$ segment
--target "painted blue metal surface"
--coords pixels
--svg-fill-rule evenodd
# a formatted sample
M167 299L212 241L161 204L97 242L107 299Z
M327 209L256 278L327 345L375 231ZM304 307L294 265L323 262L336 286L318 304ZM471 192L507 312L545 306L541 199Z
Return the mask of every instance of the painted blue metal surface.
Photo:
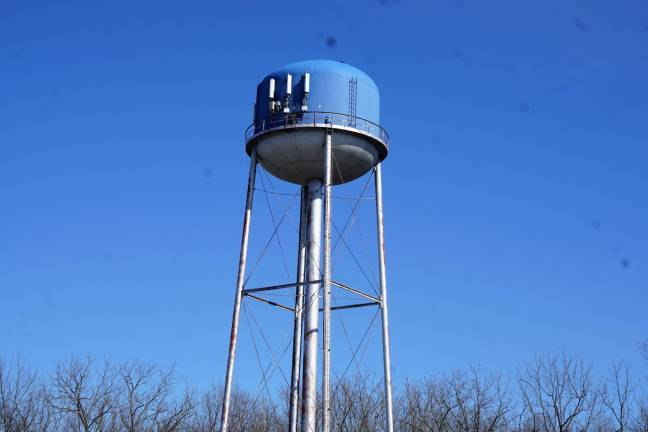
M380 122L380 101L378 88L372 79L359 69L342 62L330 60L311 60L289 64L266 76L258 85L254 121L255 125L259 125L266 121L276 122L285 117L284 108L288 107L292 119L297 115L299 123L299 113L304 112L303 107L307 107L306 112L319 112L336 113L348 116L346 126L355 127L355 117L379 126ZM281 104L279 108L272 110L272 102L270 98L270 79L275 81L274 101ZM310 91L306 97L304 90L306 73L310 74ZM292 74L292 94L287 96L287 77ZM305 122L312 121L312 116L306 116ZM260 132L259 128L255 127L256 132Z

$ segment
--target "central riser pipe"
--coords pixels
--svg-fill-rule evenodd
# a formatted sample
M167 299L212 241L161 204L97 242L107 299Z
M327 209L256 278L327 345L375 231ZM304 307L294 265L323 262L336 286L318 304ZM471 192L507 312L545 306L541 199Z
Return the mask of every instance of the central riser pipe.
M298 252L297 281L295 303L295 311L293 331L293 350L290 399L289 410L289 432L297 432L298 423L299 391L301 364L303 309L304 302L303 298L306 273L307 241L308 205L308 191L307 186L301 186L300 226L299 231Z
M301 432L316 432L317 396L317 365L318 343L319 299L320 284L310 284L305 287L304 300L304 323L303 330L304 338L302 406L302 419ZM307 271L307 281L321 280L320 261L320 255L322 232L322 181L318 179L313 179L308 182L308 214Z

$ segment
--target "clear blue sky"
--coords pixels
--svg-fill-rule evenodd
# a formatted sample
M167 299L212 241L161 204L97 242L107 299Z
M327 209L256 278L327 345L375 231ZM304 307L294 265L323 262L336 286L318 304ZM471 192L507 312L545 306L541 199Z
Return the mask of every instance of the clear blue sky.
M241 136L250 119L256 84L265 74L286 63L309 58L335 58L354 64L374 78L382 93L382 121L391 134L391 152L383 167L394 364L396 382L473 363L509 371L538 352L567 350L602 364L613 358L637 359L636 343L648 334L648 7L644 1L465 1L366 0L355 2L89 2L3 1L0 13L0 356L20 355L44 371L71 354L172 364L195 386L223 379L248 164ZM248 333L242 332L240 379L245 383L255 364ZM257 236L259 243L266 239L268 217L259 210ZM268 329L279 322L261 314ZM282 269L275 253L268 265Z

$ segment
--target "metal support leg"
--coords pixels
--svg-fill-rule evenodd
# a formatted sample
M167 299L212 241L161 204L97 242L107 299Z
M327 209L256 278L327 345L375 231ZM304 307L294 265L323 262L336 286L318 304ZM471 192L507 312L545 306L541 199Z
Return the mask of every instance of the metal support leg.
M255 183L256 173L256 150L252 150L250 158L250 163L243 229L240 253L236 292L233 312L227 368L221 418L221 432L228 432L229 420L230 402L232 387L234 365L235 361L242 294L245 277L247 253Z
M317 366L318 331L319 311L319 292L320 284L308 284L305 290L304 346L303 365L303 376L301 432L316 432ZM308 198L309 206L307 267L308 281L321 280L320 267L320 259L322 212L322 181L318 179L313 179L308 182Z
M293 341L292 366L291 385L289 412L289 432L297 432L297 425L299 401L299 391L301 364L301 350L302 334L304 285L299 285L304 282L305 278L306 252L307 241L308 201L308 188L302 185L301 192L300 223L299 234L297 276L297 281L295 299L295 311Z
M390 358L390 345L388 315L387 288L385 262L384 230L383 213L382 186L381 165L377 164L375 168L375 182L377 223L379 266L381 297L382 329L384 367L385 402L386 416L386 432L394 432L393 409L392 386Z
M331 130L327 131L324 153L324 241L323 250L324 254L323 261L323 359L322 386L322 401L323 405L322 420L322 432L330 432L330 417L331 413L330 400L330 350L331 334L330 324L331 302L331 219L332 215L331 210L332 166L331 162L332 158L332 141Z

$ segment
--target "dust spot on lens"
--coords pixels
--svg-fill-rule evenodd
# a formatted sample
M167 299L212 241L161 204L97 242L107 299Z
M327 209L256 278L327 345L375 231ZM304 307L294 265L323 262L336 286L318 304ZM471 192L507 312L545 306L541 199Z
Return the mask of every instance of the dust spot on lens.
M530 107L529 103L525 102L521 102L523 103L520 103L519 108L520 113L526 114L527 113L530 111Z
M592 220L590 224L593 229L597 230L601 228L601 222L602 221L594 219L596 220Z
M591 30L591 26L587 23L585 22L581 19L577 17L572 20L572 23L574 27L578 30L582 32L588 32Z
M336 38L332 36L328 36L325 41L327 46L330 48L334 48L337 46L337 42Z
M620 263L622 269L626 269L630 267L631 263L631 261L627 258L623 258Z
M206 179L211 179L214 175L214 173L212 169L210 168L208 168L203 171L203 177Z

